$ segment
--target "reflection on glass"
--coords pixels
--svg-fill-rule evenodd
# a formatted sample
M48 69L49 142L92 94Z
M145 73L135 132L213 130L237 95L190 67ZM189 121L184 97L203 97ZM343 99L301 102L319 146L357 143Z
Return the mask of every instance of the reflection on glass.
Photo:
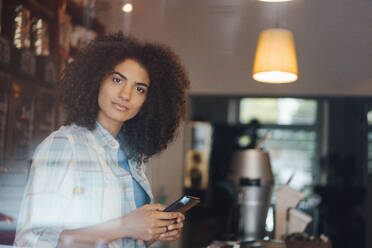
M1 30L2 24L2 0L0 0L0 34L2 30L2 28Z
M36 19L32 25L33 47L35 54L39 56L48 56L49 54L49 41L48 30L48 26L46 22L39 18L40 19Z
M312 184L312 173L313 175L312 167L315 157L315 153L316 135L315 131L296 130L268 129L263 128L258 131L259 137L263 137L269 130L270 134L263 144L263 148L269 152L272 165L272 169L274 174L276 186L279 186L285 184L293 174L290 186L298 190L303 190Z
M368 125L372 125L372 110L368 111L367 115Z
M372 131L370 128L368 131L368 173L371 174L372 174Z
M55 99L56 99L53 95L43 91L36 96L34 106L34 118L32 148L31 150L34 150L38 144L50 134L54 130L55 126L55 115L56 103Z
M31 22L30 15L30 11L27 9L22 5L18 5L15 10L16 14L14 21L14 34L13 43L15 47L19 49L24 48L29 48L30 46L30 28Z
M6 75L2 73L0 73L0 81L1 79L0 88L0 160L1 162L4 158L5 154L5 144L6 126L6 122L8 107L8 83L6 79Z
M33 119L34 99L27 89L17 84L13 83L12 86L12 93L10 99L10 104L12 109L11 114L11 130L12 142L7 146L7 150L9 150L9 159L29 159L31 154L30 145L31 147L32 133L33 126L32 125Z
M367 151L368 167L368 173L371 174L372 174L372 110L371 110L367 112L368 130L368 135L367 142L368 142L367 146L368 152Z

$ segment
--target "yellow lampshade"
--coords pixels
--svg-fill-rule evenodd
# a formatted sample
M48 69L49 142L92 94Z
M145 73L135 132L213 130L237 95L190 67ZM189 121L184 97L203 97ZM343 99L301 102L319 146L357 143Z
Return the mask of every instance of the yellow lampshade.
M253 78L254 80L266 83L288 83L296 81L298 77L297 60L294 39L292 34L289 30L283 29L269 29L261 32L258 40L253 69Z
M283 2L292 1L290 0L260 0L258 1L269 2Z

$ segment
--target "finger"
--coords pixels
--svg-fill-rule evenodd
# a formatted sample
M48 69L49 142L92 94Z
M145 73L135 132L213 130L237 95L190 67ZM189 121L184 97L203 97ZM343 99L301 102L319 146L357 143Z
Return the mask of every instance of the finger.
M157 218L162 219L170 220L171 219L177 219L179 217L179 213L175 212L158 212L157 214Z
M161 204L157 203L153 204L147 204L146 206L149 210L153 210L162 211L164 210L164 208Z
M168 228L166 227L159 227L157 228L153 228L151 232L152 232L153 235L159 236L159 235L167 232L168 230Z
M159 240L165 239L169 239L167 240L171 239L174 240L172 239L177 238L179 237L179 233L180 233L178 229L177 230L169 231L160 235L159 238Z
M157 226L160 227L167 227L172 225L173 223L174 225L174 221L172 220L160 220L157 222Z
M169 226L168 225L168 230L182 229L181 228L183 227L183 223L176 223L178 224L173 224Z
M179 213L179 217L177 219L178 224L179 222L183 222L185 220L185 216L181 213Z
M174 241L178 239L179 239L180 236L174 236L174 237L160 238L158 240L163 242L166 241Z

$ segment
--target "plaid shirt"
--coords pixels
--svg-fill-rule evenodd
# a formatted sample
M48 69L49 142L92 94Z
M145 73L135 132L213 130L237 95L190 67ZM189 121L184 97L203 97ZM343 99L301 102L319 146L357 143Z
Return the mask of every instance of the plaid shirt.
M152 195L150 185L145 175L143 165L129 161L131 174L118 166L118 156L119 142L97 122L97 126L94 131L75 125L65 126L54 132L41 143L36 150L31 168L19 217L15 242L16 247L56 247L58 243L61 232L66 229L80 228L96 224L128 214L136 208L131 175L141 185L152 201ZM107 246L111 248L128 248L145 247L144 242L127 238L113 241ZM66 247L70 246L66 242Z

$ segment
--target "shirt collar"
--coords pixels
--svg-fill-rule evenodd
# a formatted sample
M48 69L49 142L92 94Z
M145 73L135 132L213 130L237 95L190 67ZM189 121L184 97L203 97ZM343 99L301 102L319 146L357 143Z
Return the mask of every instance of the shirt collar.
M103 127L97 120L96 122L96 127L93 132L94 136L96 137L100 144L101 144L104 146L108 146L113 148L117 148L119 147L119 143L117 139L116 139L105 129Z

